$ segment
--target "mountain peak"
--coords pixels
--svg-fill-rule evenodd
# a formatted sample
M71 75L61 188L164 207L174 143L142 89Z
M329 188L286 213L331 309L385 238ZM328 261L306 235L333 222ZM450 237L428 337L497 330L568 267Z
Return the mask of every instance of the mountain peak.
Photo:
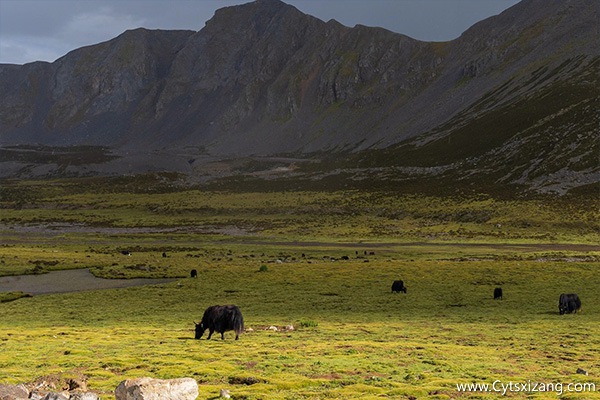
M213 16L207 23L207 27L217 24L233 24L235 29L251 24L256 25L257 22L272 20L276 16L280 18L285 16L285 13L302 13L294 7L279 0L256 0L256 1L239 5L230 6L218 9ZM236 23L240 25L235 27Z

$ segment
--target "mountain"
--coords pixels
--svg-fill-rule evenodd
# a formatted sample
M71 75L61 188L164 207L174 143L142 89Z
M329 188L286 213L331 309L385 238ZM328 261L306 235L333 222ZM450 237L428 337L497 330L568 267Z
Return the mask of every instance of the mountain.
M346 27L333 20L324 22L278 0L258 0L252 3L219 9L200 31L165 31L138 29L126 32L111 41L74 50L53 63L40 62L23 65L0 65L0 139L4 176L22 176L53 173L60 162L46 153L70 153L69 169L58 169L73 174L179 171L191 175L210 175L202 160L278 157L327 160L318 164L329 171L314 172L314 162L303 172L316 178L342 170L346 179L404 180L430 178L467 179L498 185L521 185L531 190L561 193L600 182L598 131L600 124L600 3L596 0L525 0L500 14L478 23L450 42L422 42L384 29L361 26ZM103 148L101 156L75 162L69 149L89 149L91 145ZM38 167L40 154L46 155L43 169Z

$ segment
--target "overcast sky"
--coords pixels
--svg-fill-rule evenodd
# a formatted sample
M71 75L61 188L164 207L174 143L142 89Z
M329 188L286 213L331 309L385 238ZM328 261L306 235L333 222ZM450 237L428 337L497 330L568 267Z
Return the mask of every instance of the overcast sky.
M38 60L53 61L74 49L112 39L126 30L141 27L152 29L179 29L200 30L217 8L250 2L245 0L0 0L0 63L12 63L21 64ZM381 27L425 41L444 41L454 39L475 23L490 16L498 14L518 2L518 0L285 0L301 11L326 21L334 19L349 27L358 24Z

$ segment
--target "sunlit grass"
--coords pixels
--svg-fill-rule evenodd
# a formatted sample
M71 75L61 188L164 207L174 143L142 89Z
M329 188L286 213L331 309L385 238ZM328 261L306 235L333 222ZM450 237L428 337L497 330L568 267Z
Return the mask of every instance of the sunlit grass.
M479 263L475 262L384 261L374 258L369 264L355 261L270 264L268 271L258 272L260 263L206 266L197 279L186 278L168 285L35 297L2 304L1 381L17 382L28 381L48 373L84 371L91 387L108 393L123 379L138 376L165 378L192 376L201 384L201 398L215 397L220 388L230 388L234 393L252 398L327 397L368 397L373 395L426 397L437 391L453 398L456 382L507 380L594 381L600 355L600 284L596 265L528 262ZM206 305L234 303L241 307L250 331L235 342L230 331L225 340L193 341L193 320L198 320ZM557 308L558 293L575 290L581 297L585 308L577 315L558 316ZM407 295L389 293L392 279L403 278L408 287ZM493 288L501 283L506 299L492 301ZM268 325L283 327L292 324L295 331L267 331ZM588 378L574 374L578 367L590 371ZM239 383L247 379L258 382L250 386Z
M275 236L299 240L394 240L399 241L430 240L447 241L456 240L485 241L598 243L600 213L597 202L589 199L564 199L546 198L517 201L494 199L488 196L470 197L437 197L383 192L365 193L357 191L337 192L256 192L252 193L208 192L193 190L165 193L96 192L92 187L88 192L60 182L42 190L13 183L6 184L0 204L3 208L0 221L6 224L50 224L50 233L54 223L81 224L85 226L120 228L147 227L159 228L193 227L206 233L235 228L241 233L270 237ZM34 194L24 200L13 194L25 189Z
M109 396L121 380L141 376L160 378L194 377L200 385L200 399L217 398L220 388L228 388L236 399L355 398L498 398L498 393L458 393L456 383L504 381L593 382L600 388L600 284L599 211L589 200L502 200L486 197L456 198L357 192L236 193L190 190L168 193L115 193L105 187L85 189L64 181L53 184L13 183L2 191L0 276L88 267L96 276L112 278L175 277L179 280L163 285L27 297L15 292L0 295L0 383L23 383L51 374L87 375L89 388ZM224 340L193 340L193 325L208 305L228 303L240 305L249 331L234 342L231 331ZM564 292L577 292L584 304L580 314L558 316L558 296ZM391 294L391 282L402 278L409 293ZM594 393L568 393L561 398L600 398ZM494 301L491 294L497 285L504 289L504 300ZM271 325L281 328L292 324L295 330L266 330ZM555 392L530 397L556 399ZM198 279L187 278L191 269L198 269ZM589 372L587 376L575 373L579 367ZM528 397L513 392L514 399Z

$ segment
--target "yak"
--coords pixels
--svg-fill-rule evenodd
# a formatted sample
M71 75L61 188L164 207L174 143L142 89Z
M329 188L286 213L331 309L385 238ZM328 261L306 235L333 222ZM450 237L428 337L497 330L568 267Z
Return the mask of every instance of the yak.
M562 315L568 313L576 313L581 307L581 302L577 294L566 294L562 293L559 298L559 314Z
M192 278L196 278L197 276L197 271L196 269L192 269L190 272L190 277Z
M404 287L404 282L401 280L395 280L392 285L392 293L397 292L402 292L407 293L407 290L405 286Z
M234 305L214 305L216 306L211 306L206 309L200 323L195 322L195 339L200 339L206 329L210 331L207 340L211 338L212 335L215 331L221 334L221 339L224 340L224 332L232 330L236 332L235 340L239 340L239 334L244 330L244 323L242 314L239 308Z
M502 300L503 296L503 292L501 287L498 287L494 289L494 300L495 300L499 299Z

